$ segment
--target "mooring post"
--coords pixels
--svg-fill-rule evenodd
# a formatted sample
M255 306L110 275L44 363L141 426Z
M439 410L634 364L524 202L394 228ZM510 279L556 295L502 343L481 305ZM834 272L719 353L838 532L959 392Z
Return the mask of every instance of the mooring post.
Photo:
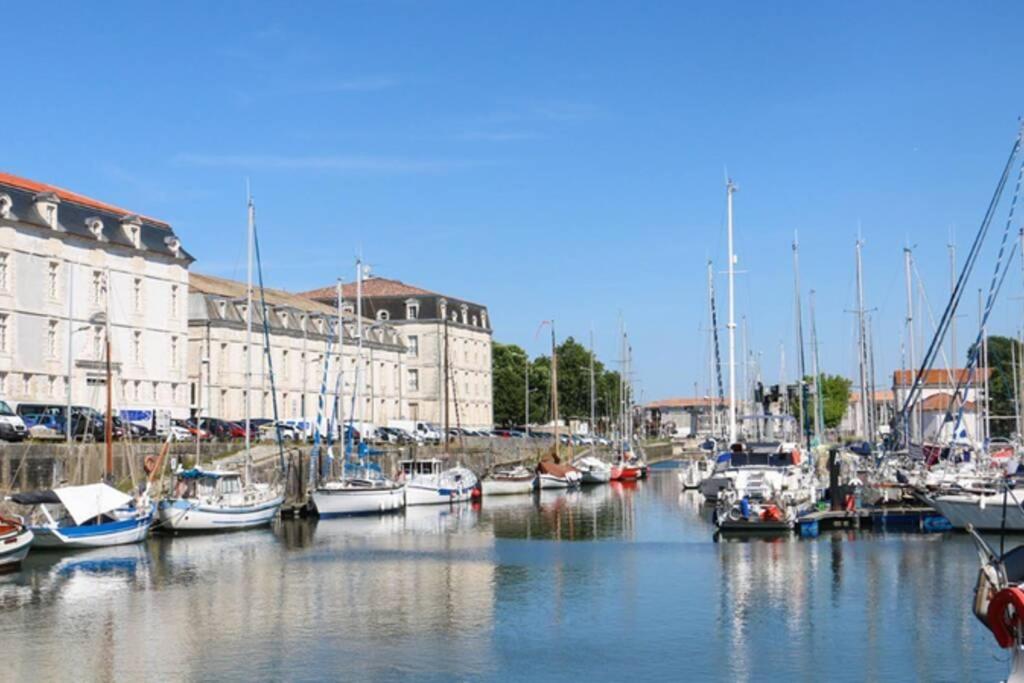
M843 502L842 489L839 482L839 474L840 466L838 449L833 447L829 449L828 463L829 479L829 488L830 510L837 511L842 509Z

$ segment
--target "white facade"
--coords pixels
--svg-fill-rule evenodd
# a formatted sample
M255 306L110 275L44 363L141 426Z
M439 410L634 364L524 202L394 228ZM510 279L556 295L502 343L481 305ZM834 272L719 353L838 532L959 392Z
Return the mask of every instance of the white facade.
M0 174L0 392L5 399L17 403L66 404L70 339L71 402L105 411L105 316L109 315L113 372L113 403L115 410L165 411L182 418L189 413L186 368L188 267L192 259L182 249L168 224L127 214L120 209L56 188Z
M405 350L402 339L392 326L364 320L362 362L359 368L358 396L355 402L358 346L356 321L346 315L343 327L343 348L339 351L335 339L336 309L278 290L265 290L269 321L269 341L278 419L315 422L320 412L321 387L326 387L324 412L332 416L338 404L338 417L347 422L353 413L356 424L382 426L402 415L403 395L400 380ZM235 421L245 418L246 354L250 353L252 393L249 406L251 418L273 418L274 413L258 289L254 291L252 348L247 343L244 283L192 273L189 306L189 375L191 408L209 416ZM344 384L339 397L338 367L344 366ZM327 363L326 383L324 373L325 359Z

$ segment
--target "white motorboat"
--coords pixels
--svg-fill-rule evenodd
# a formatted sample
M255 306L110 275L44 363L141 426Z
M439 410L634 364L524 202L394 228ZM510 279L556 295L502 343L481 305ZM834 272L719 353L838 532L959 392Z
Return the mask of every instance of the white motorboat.
M538 489L564 489L577 487L581 484L582 476L580 472L571 466L542 461L537 466Z
M596 457L590 456L585 456L577 459L573 462L574 468L579 471L581 478L581 483L586 484L608 483L611 479L612 466L608 463Z
M312 496L318 515L323 517L383 513L399 510L405 506L406 486L384 477L357 477L328 481L314 489Z
M24 523L20 518L0 517L0 571L4 571L17 568L28 553L34 538L34 534Z
M921 495L922 499L948 520L955 529L966 529L970 526L977 530L998 531L1004 527L1004 500L1005 502L1005 530L1013 532L1024 532L1024 494L1011 490L1006 493L993 491L985 492L964 492L933 496Z
M687 466L683 468L679 471L678 476L682 489L686 490L699 488L705 479L711 475L714 469L714 461L709 458L700 458L689 462Z
M421 460L400 460L400 482L405 485L405 505L410 506L461 502L470 500L474 489L478 482L476 475L469 469L460 465L446 469L441 460L434 458Z
M135 498L102 483L15 494L9 498L15 503L35 507L38 523L30 523L29 527L34 535L34 546L41 548L77 548L100 547L139 542L145 538L154 519L156 507L145 493Z
M813 472L802 459L799 448L796 444L787 442L752 443L741 450L731 452L730 484L719 491L716 504L715 521L720 530L768 531L792 529L799 515L809 510L817 501L817 481Z
M484 496L527 494L533 492L536 481L536 474L523 466L516 467L497 471L482 480L482 492Z
M160 501L158 508L160 523L172 531L207 531L245 529L269 524L276 516L285 499L280 490L267 484L244 483L240 473L193 468L177 472L174 496Z

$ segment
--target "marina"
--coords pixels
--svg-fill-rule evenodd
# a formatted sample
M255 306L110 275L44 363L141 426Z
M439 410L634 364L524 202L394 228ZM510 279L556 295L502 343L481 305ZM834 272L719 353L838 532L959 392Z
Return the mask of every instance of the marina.
M996 681L1007 669L993 654L992 638L965 609L951 609L944 596L969 596L977 571L977 554L968 535L950 532L930 534L843 529L807 538L713 540L714 527L698 493L679 491L676 468L655 466L646 480L446 506L419 506L386 516L277 521L268 529L199 536L154 535L143 544L65 554L33 553L19 573L0 576L1 634L13 651L6 664L11 679L127 678L211 680L324 679L401 681L564 679L566 651L572 651L571 678L643 677L652 680L677 680L684 669L696 681L780 681L816 678L830 670L835 680ZM628 658L607 655L608 641L631 652Z

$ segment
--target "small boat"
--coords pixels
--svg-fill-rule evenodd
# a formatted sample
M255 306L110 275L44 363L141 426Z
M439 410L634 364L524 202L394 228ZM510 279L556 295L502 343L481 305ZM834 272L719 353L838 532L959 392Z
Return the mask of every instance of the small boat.
M1024 683L1024 620L1022 616L1024 610L1024 545L1015 547L1000 557L973 528L967 527L977 546L981 563L975 586L972 606L975 616L992 634L999 648L1010 651L1009 664L1011 668L1006 683Z
M714 461L709 458L700 458L689 462L687 466L681 469L678 475L682 489L686 490L699 488L704 480L711 475L714 470Z
M160 524L174 531L220 531L252 528L268 524L273 520L284 501L284 495L267 484L244 483L239 472L208 470L197 467L177 472L173 497L160 501L158 508Z
M632 481L641 478L641 468L637 465L633 464L627 459L621 458L611 466L610 473L611 480L618 481Z
M484 496L527 494L533 491L536 481L536 475L528 469L522 466L517 466L513 468L496 471L490 476L483 479L482 484L482 491Z
M591 484L606 483L610 481L612 466L601 459L591 456L585 456L579 458L574 461L573 465L581 474L581 483L586 484Z
M399 510L405 505L406 487L385 477L349 477L328 481L314 489L312 496L318 514L321 518L325 517L381 513Z
M43 522L28 525L35 537L35 545L40 548L81 548L111 546L139 542L145 538L154 519L156 507L145 493L134 498L104 483L87 484L47 490L14 494L10 498L13 502L36 508Z
M572 466L545 461L541 461L537 466L538 489L564 489L579 486L582 480L581 473Z
M469 501L478 482L476 475L469 469L460 465L446 469L440 459L420 459L399 461L400 475L399 482L405 485L405 504L409 506Z
M29 551L35 535L24 523L20 518L0 517L0 571L16 569Z

